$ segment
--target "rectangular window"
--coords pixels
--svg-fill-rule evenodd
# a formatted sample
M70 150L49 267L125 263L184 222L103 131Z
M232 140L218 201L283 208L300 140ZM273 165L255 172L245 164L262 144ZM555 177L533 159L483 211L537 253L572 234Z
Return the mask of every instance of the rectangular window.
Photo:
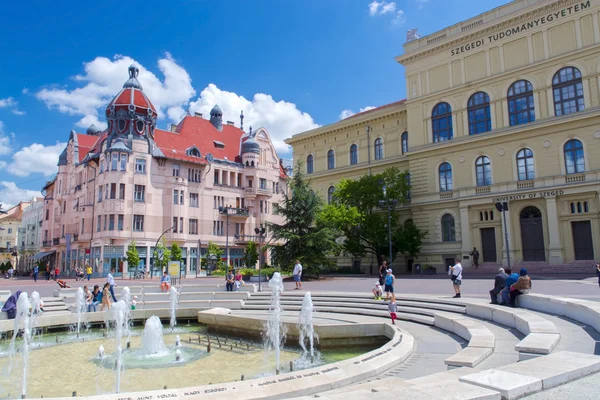
M217 196L214 196L214 204L213 208L216 209L217 207Z
M109 231L113 231L115 227L115 216L114 214L110 214L109 217L109 225L108 229Z
M82 217L81 224L81 234L84 234L85 221Z
M111 157L111 170L113 171L117 171L118 163L118 155L114 154L112 154Z
M194 234L194 235L198 234L198 220L196 219L189 219L189 234Z
M143 232L144 224L144 216L142 215L134 215L133 230L139 232Z
M44 233L44 241L48 241L48 230L45 230Z
M134 190L134 200L137 202L144 202L145 200L145 186L143 185L135 185Z
M221 236L224 235L224 223L222 220L220 223L220 234Z
M107 229L107 215L104 215L103 226L103 231L106 231Z
M184 224L183 219L184 221L183 217L180 217L179 220L179 233L183 233L183 228Z
M267 180L264 178L260 178L259 182L260 188L261 189L267 189Z
M245 198L241 198L241 208L245 208Z
M242 186L241 181L241 174L238 174L237 177L237 184L236 182L237 187L241 187Z
M279 185L278 181L275 185L275 193L278 194L279 194Z
M46 213L45 220L49 220L49 211L47 208Z
M101 216L97 216L97 232L100 232L101 230L101 225L102 219L101 221Z
M179 165L175 164L173 166L173 176L175 177L179 177L180 175L180 169Z
M219 170L215 170L214 173L214 184L219 184L219 180L220 172Z
M198 169L190 169L192 168L188 169L188 181L197 183L201 182L201 171Z
M180 193L180 200L179 204L182 205L184 205L184 190L181 190Z
M263 202L264 201L260 200L260 214L264 213L263 212Z
M135 168L135 172L138 173L145 174L146 170L146 159L136 159Z
M118 215L117 225L117 229L120 231L123 231L124 229L124 225L123 227L124 221L124 216L125 215L122 214Z
M110 197L111 199L115 199L116 197L116 183L111 183L110 186Z
M125 184L121 183L119 187L119 199L125 199Z
M248 182L248 188L252 188L253 187L253 183L252 179L249 179Z
M127 154L121 153L120 156L120 170L122 171L126 171L127 158Z
M179 202L179 192L178 190L174 190L173 195L173 201L176 206Z
M190 207L195 207L195 208L199 207L199 201L198 194L196 193L190 193Z
M176 233L178 232L178 219L177 217L173 217L172 228L173 228L173 232Z
M101 160L100 163L99 174L102 174L104 170L104 160Z
M240 233L240 223L236 223L235 226L235 235L239 235Z

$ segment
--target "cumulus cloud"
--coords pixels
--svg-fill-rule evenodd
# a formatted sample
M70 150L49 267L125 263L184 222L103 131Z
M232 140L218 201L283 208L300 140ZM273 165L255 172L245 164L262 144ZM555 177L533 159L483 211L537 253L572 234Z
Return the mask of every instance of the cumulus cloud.
M405 20L404 15L404 11L397 8L397 4L394 2L387 2L384 0L380 1L374 0L368 5L369 9L369 15L373 17L380 16L388 14L393 15L392 24L400 26L404 24Z
M14 138L14 134L12 133L9 135L5 135L4 129L4 125L2 121L0 121L0 155L5 155L10 154L10 153L12 149L12 143L11 143Z
M221 90L216 85L211 83L201 93L197 100L190 103L190 113L198 112L208 116L214 105L218 104L223 111L224 120L233 120L239 126L239 115L242 110L244 114L244 129L248 130L251 125L255 131L258 127L264 127L269 131L275 147L279 153L289 153L289 146L282 141L294 134L319 127L310 115L298 109L295 104L281 100L277 101L270 95L262 93L255 94L251 100L232 92Z
M158 60L158 68L163 75L162 79L128 56L116 55L112 60L105 57L98 57L91 61L84 64L85 73L74 77L74 81L85 85L70 90L65 88L53 87L45 88L36 93L36 97L45 102L49 109L56 109L63 113L83 117L75 124L82 128L87 128L92 122L99 127L106 127L105 123L99 122L105 118L101 114L110 100L121 90L123 84L128 78L128 66L135 63L140 71L138 78L145 92L153 103L161 119L167 117L178 117L182 115L181 110L196 93L192 85L190 76L184 68L177 64L170 54L166 53L164 57Z
M20 116L25 114L25 112L18 110L17 105L18 107L18 102L12 97L9 97L5 98L0 98L0 108L9 108L13 114L18 115Z
M28 201L33 197L37 197L41 196L40 192L36 191L19 188L15 182L0 181L0 199L2 199L2 208L6 210L16 205L21 201Z
M429 0L415 0L417 4L418 8L418 9L422 9Z
M45 146L41 144L34 143L29 146L21 148L20 150L13 154L12 159L5 167L8 172L16 176L25 177L33 173L40 173L49 176L57 172L57 164L59 156L66 146L66 143L61 143L57 142L55 145Z
M348 118L356 114L355 112L349 109L345 109L340 113L339 118L341 120ZM360 108L359 113L362 112L371 110L377 108L375 107L371 106L367 106L363 108Z

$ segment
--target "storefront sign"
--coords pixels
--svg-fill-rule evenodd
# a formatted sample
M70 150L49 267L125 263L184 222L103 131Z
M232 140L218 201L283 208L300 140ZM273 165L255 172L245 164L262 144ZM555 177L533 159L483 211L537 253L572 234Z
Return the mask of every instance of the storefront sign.
M179 261L169 261L168 267L169 275L173 278L179 278L180 274L180 266L181 262Z
M553 191L548 191L528 193L518 194L492 198L492 203L502 202L506 202L522 200L530 199L551 198L560 196L564 194L564 190L551 190Z
M464 53L482 46L486 44L490 44L508 37L519 34L546 24L582 11L591 7L590 0L588 0L572 6L566 7L561 10L546 15L518 26L507 29L503 31L461 46L451 50L451 56L453 56Z

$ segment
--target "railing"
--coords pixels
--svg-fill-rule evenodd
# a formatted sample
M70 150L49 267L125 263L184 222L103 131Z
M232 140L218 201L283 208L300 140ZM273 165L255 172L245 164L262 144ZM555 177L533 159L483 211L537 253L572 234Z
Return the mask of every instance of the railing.
M50 240L46 240L42 241L42 246L45 247L50 247L52 245L52 241Z
M74 242L78 241L78 236L80 235L76 234L73 234L72 237L72 241Z
M491 189L490 186L486 186L482 187L477 187L475 190L476 194L483 194L490 193Z
M60 238L53 238L53 245L59 245L60 243Z
M245 189L245 193L263 195L272 195L273 193L272 189L261 187L246 187Z
M517 182L517 188L519 189L523 189L534 188L535 186L535 182L532 180L528 180L530 181L521 181Z
M581 173L582 174L576 174L566 175L565 180L566 183L571 183L584 182L586 179L585 174Z
M232 185L222 184L218 183L214 183L214 187L227 188L232 189L243 190L243 188L242 186Z
M451 191L447 192L441 192L440 194L440 198L441 200L448 199L452 199L453 197L453 192Z
M80 184L79 184L75 186L74 191L75 192L80 191L82 189L82 185Z
M257 242L265 238L257 235L243 235L237 234L235 235L234 236L234 242L238 243L243 242L248 242L252 241Z

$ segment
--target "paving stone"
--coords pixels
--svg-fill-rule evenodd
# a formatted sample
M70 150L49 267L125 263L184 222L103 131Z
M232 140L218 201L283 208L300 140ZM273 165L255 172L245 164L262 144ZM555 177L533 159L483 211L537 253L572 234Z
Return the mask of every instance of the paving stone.
M519 374L493 369L492 369L465 376L459 378L460 382L472 384L500 392L503 400L509 400L516 399L525 395L535 393L542 390L542 381L541 379Z

